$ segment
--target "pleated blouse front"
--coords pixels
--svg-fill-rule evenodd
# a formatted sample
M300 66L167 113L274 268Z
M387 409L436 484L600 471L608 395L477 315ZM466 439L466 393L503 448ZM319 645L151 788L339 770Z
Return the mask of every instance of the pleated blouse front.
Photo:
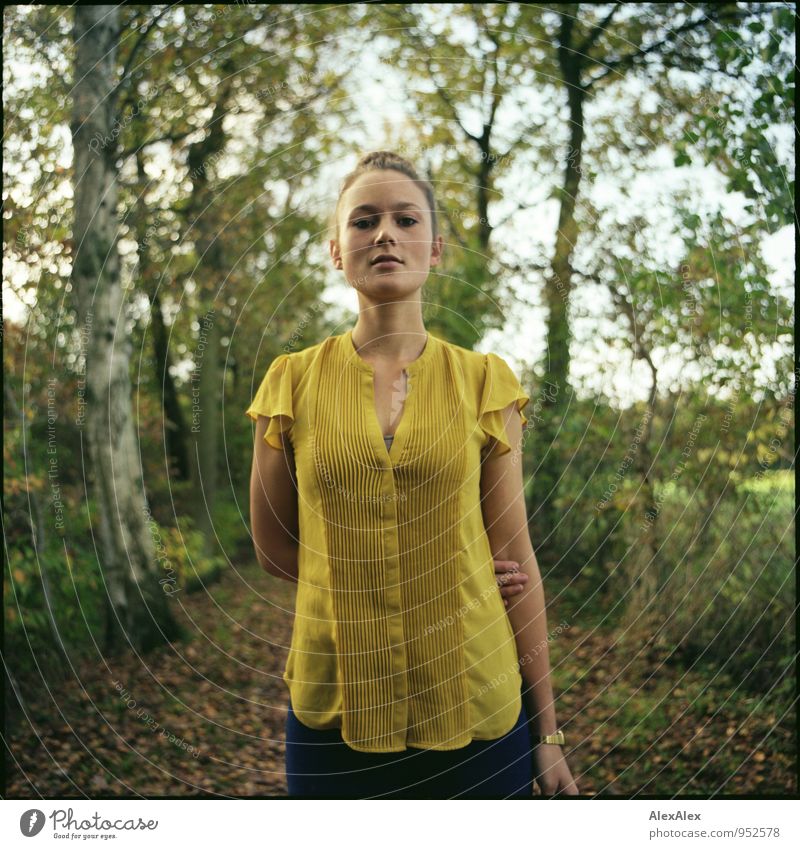
M278 356L267 370L246 415L270 417L264 441L280 450L286 437L293 447L297 478L299 525L298 582L293 636L284 674L296 717L313 729L341 728L342 739L354 750L391 753L409 748L458 749L475 739L496 739L512 729L521 710L521 682L514 636L495 579L493 559L480 508L480 451L493 440L499 453L510 451L501 411L514 401L520 413L529 399L509 366L498 356L465 349L430 334L420 357L407 366L408 390L393 440L386 446L374 404L374 369L356 351L349 331L304 350Z

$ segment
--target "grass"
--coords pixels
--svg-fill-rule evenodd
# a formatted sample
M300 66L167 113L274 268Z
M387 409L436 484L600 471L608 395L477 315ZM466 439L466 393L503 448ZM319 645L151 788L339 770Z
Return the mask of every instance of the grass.
M765 492L774 491L779 492L794 493L795 489L795 483L794 470L778 470L767 472L760 478L749 478L738 484L738 488L746 491Z

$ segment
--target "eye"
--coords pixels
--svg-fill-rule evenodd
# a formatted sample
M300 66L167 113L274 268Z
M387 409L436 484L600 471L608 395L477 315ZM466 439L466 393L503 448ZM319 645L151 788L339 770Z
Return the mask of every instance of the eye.
M373 221L374 217L366 217L353 220L350 224L358 229L366 229L359 225L365 224L370 225ZM402 221L404 225L409 227L418 223L417 219L411 216L402 216L397 220Z

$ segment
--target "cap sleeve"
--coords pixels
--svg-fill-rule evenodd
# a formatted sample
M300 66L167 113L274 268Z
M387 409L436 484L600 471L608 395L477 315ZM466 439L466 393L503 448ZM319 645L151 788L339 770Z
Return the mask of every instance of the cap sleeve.
M246 414L255 421L260 416L270 417L264 439L268 444L278 449L283 449L282 433L286 432L290 437L290 430L294 420L291 366L289 355L285 353L273 359Z
M506 432L502 411L515 401L524 426L527 420L522 411L530 399L521 386L513 371L502 358L490 352L485 357L485 378L479 413L479 423L488 440L492 438L498 443L497 454L506 454L512 449Z

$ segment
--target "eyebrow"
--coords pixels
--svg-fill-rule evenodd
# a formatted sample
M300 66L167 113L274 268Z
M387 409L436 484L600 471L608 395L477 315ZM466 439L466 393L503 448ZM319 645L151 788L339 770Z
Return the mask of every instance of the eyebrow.
M363 204L356 207L350 212L350 216L360 211L373 212L380 212L379 208L370 204ZM421 212L422 210L418 205L412 202L403 202L396 204L392 209L397 210L412 208L415 208Z

